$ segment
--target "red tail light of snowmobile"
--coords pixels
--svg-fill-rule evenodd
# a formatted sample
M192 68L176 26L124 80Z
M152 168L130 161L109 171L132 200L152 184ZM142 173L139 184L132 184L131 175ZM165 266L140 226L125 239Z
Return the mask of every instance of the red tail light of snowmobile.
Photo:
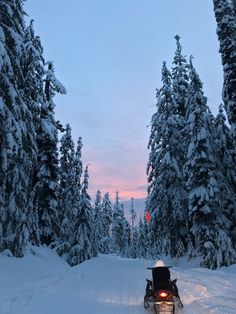
M163 291L161 292L159 292L158 295L162 298L166 298L169 294Z

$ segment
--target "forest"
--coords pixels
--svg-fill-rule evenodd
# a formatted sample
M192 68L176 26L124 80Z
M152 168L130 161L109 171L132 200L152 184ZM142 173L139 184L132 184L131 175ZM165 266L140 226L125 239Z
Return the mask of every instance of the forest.
M98 189L93 205L89 193L89 165L82 165L83 143L80 136L74 144L70 124L64 125L55 119L56 105L54 101L56 94L66 95L66 88L57 78L53 61L46 61L40 37L35 33L33 21L26 25L23 0L0 0L0 252L5 252L8 256L23 257L29 244L36 246L47 246L54 250L72 266L79 264L98 255L114 253L124 257L154 259L161 255L176 257L186 256L190 259L201 256L201 266L214 269L236 263L236 0L213 0L219 46L222 61L224 80L222 91L222 102L219 106L219 112L215 118L210 109L192 56L186 57L183 51L180 34L175 36L176 45L171 68L164 61L161 71L162 85L156 90L156 108L151 120L150 138L148 143L149 157L147 168L147 191L146 208L142 218L137 222L134 205L130 209L130 217L126 217L118 190L113 204L107 191L103 194Z

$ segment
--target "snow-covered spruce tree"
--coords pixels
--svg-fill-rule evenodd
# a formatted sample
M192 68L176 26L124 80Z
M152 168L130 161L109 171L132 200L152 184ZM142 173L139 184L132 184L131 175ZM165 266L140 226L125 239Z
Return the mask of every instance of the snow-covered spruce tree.
M103 217L102 198L101 192L99 189L96 194L94 206L94 235L95 237L97 250L101 253L103 250L102 246L103 228Z
M223 95L223 99L228 117L229 122L231 125L231 130L233 139L234 147L236 147L236 34L236 22L235 5L235 1L225 0L213 0L214 5L214 9L217 25L217 33L220 45L220 50L221 55L224 74Z
M115 203L113 209L112 231L113 251L117 253L118 254L122 254L122 251L124 247L124 209L119 199L119 194L117 190L116 194L116 198Z
M187 196L186 185L183 168L185 163L185 157L187 148L186 119L186 115L188 103L189 81L188 71L189 69L189 65L186 58L182 53L182 47L180 43L180 36L177 35L175 36L177 48L174 57L172 71L172 84L173 96L175 103L175 113L178 118L178 123L176 124L177 132L178 132L177 137L179 140L179 146L176 142L176 151L175 155L177 156L179 171L180 171L179 190L181 193L179 202L181 203L181 212L177 212L177 217L173 218L178 221L178 224L180 228L179 232L178 239L176 246L176 257L183 255L187 246L186 243L186 235L189 231L187 219Z
M143 221L141 217L140 218L138 226L138 231L137 240L138 244L137 245L137 249L136 254L138 258L145 258L147 257L146 253L147 245L148 245L147 236L145 233L145 231Z
M185 118L187 109L188 91L189 84L188 69L189 65L188 64L186 58L182 53L182 47L180 43L180 36L176 35L175 37L177 46L176 51L174 56L172 72L173 97L175 101L176 105L176 111L178 115L183 117ZM183 120L183 125L185 121Z
M0 249L1 251L7 248L7 225L9 217L8 211L5 205L6 193L6 180L7 178L6 173L9 161L13 154L13 144L16 145L15 141L12 134L12 126L14 119L11 109L11 105L15 106L16 103L14 95L16 95L16 86L14 86L14 73L10 58L12 55L9 56L9 41L6 37L8 28L11 23L13 13L10 15L6 14L11 8L9 3L0 2L0 52L1 50L0 59Z
M153 115L151 125L151 133L148 146L150 150L148 166L147 165L148 183L148 196L146 208L151 214L152 218L151 226L158 229L153 231L159 236L160 243L167 243L163 249L163 253L169 254L172 256L177 256L177 248L184 239L187 232L186 219L186 192L183 185L182 165L183 161L180 151L182 151L179 140L179 134L181 121L176 112L177 107L173 96L173 92L171 82L171 75L164 61L162 71L162 78L163 86L157 93L157 112ZM183 255L184 250L180 253L178 250L178 254ZM184 248L184 244L181 246Z
M33 159L35 158L36 152L36 148L34 135L35 133L30 105L27 96L25 85L26 84L23 70L25 65L26 53L24 42L25 25L24 22L24 12L22 6L22 1L18 0L14 1L7 1L0 1L0 49L1 53L0 60L0 133L0 154L1 158L0 163L0 233L0 250L9 249L15 257L20 257L24 255L29 233L27 225L28 207L28 189Z
M132 228L134 228L136 217L137 219L137 215L134 208L134 198L131 198L131 205L130 209L131 223Z
M131 252L132 253L130 253L132 257L135 257L136 255L136 239L134 234L135 228L135 221L137 217L137 215L134 208L134 200L132 197L131 199L130 215L131 219L131 249L130 247Z
M94 233L92 229L93 227L93 221L92 212L91 201L90 197L88 193L88 181L89 177L88 172L88 166L87 166L84 173L84 180L82 186L81 194L81 198L79 204L74 226L74 235L71 249L69 253L68 259L68 263L72 266L74 266L97 255L97 252L95 244Z
M159 253L162 252L162 247L165 247L167 246L165 245L162 246L162 239L156 231L157 230L158 230L157 224L157 220L155 219L151 219L150 223L149 221L148 223L144 216L143 223L143 233L145 237L146 241L146 244L144 250L145 254L145 258L152 259L158 258L157 257Z
M74 201L76 197L75 190L76 192L75 179L75 149L74 144L71 133L71 128L69 124L67 124L63 135L61 139L60 154L60 194L59 201L60 199L59 210L59 216L60 230L59 241L60 243L57 247L57 252L60 256L68 252L70 248L70 243L72 239L73 234L74 212Z
M180 144L178 148L179 162L179 166L181 169L181 173L185 160L185 154L187 147L186 136L187 138L186 129L186 114L188 102L188 98L189 80L188 74L189 66L187 62L186 58L182 53L182 47L180 43L180 38L177 34L175 37L177 46L176 51L174 57L172 71L172 82L173 98L175 102L175 113L178 117L178 128L179 126L178 135ZM186 201L184 202L186 207ZM184 179L183 184L184 186Z
M74 165L75 169L75 196L74 203L75 213L77 210L77 206L79 203L81 191L81 179L83 171L82 158L82 148L83 146L82 139L83 138L79 137L77 142L77 146L76 148Z
M24 91L24 97L31 114L27 120L31 130L29 137L28 146L31 151L32 158L32 165L30 175L30 181L28 185L28 215L27 220L29 232L29 238L30 242L39 246L40 240L38 222L38 214L34 207L33 202L35 195L35 190L34 190L37 160L37 148L34 142L36 142L36 135L39 125L39 120L40 106L44 103L43 81L43 77L45 73L44 66L43 49L39 37L34 34L33 21L31 21L29 26L26 29L24 36L24 41L25 53L23 61Z
M190 78L189 101L187 115L189 137L189 141L186 165L185 164L186 177L188 178L187 185L189 193L189 218L192 232L197 250L202 256L202 266L214 269L219 266L228 265L235 262L235 252L232 247L230 239L227 233L227 227L228 222L223 213L219 185L219 178L220 178L214 143L212 119L207 104L207 100L202 91L202 83L190 60Z
M226 118L223 111L223 105L221 104L219 108L219 112L215 119L214 123L215 135L215 146L217 155L218 163L218 167L220 170L221 177L220 180L220 190L221 200L223 208L224 213L229 220L230 224L228 228L230 231L230 236L235 246L236 242L236 210L235 212L236 204L236 197L233 182L236 182L235 177L236 177L235 168L232 156L233 146L232 139L230 135L230 131L226 123Z
M111 249L111 229L112 219L113 215L112 204L110 200L109 193L105 193L102 202L102 245L101 249L102 249L101 253L107 254L110 253Z
M235 19L236 17L236 0L231 0L232 2L234 13Z
M224 74L224 78L223 89L222 94L225 107L229 122L231 126L230 131L233 143L233 148L231 152L232 157L234 166L233 167L235 172L236 156L236 34L236 0L230 0L226 1L222 0L213 0L214 5L214 9L217 25L217 33L220 45L220 50ZM236 192L236 178L234 176L232 183L235 194Z
M123 257L135 257L135 254L136 253L131 251L132 242L131 241L131 227L125 216L123 216L123 245L122 249L121 254ZM123 204L121 204L122 208L123 206ZM123 208L123 212L124 212L124 208ZM132 256L133 254L134 256Z
M132 233L132 238L131 238L132 240L130 246L130 255L132 258L136 258L138 257L139 243L139 238L138 240L139 233L139 229L137 225L133 228Z
M34 208L38 213L39 219L40 239L42 244L48 245L57 239L60 230L58 214L59 206L59 181L58 148L57 150L58 138L58 124L55 120L54 115L54 109L55 105L53 102L53 97L56 91L61 94L66 94L64 86L55 78L53 65L50 61L48 65L48 69L46 73L45 88L44 87L45 95L44 102L41 107L40 116L40 124L38 128L37 138L38 152L37 166L36 169Z
M168 236L168 238L164 238L160 233L162 226L160 225L158 220L154 218L155 219L151 219L150 223L144 221L144 228L146 233L147 243L148 243L147 248L147 256L145 256L149 259L156 259L159 254L169 255L170 253L170 240Z

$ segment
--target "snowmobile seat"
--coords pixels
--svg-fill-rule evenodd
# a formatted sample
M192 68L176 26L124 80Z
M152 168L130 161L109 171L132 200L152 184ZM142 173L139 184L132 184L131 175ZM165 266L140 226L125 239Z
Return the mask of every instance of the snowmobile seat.
M154 290L164 289L167 290L172 291L172 287L170 279L170 272L168 267L157 267L152 269L153 285Z

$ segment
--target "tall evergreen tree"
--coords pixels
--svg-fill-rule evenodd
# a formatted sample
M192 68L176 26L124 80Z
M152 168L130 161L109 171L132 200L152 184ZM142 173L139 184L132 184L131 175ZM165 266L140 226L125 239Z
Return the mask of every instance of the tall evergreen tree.
M145 218L143 221L143 233L145 236L146 241L145 252L145 257L149 259L155 259L159 254L163 254L166 249L169 253L170 252L169 247L169 239L166 239L167 241L160 236L159 232L161 228L161 225L158 225L158 222L155 216L151 215L151 220L148 222Z
M217 24L217 33L220 45L220 50L224 74L223 91L222 90L223 99L225 107L229 122L231 126L230 131L232 139L233 147L231 151L232 161L233 159L232 168L235 174L236 168L235 166L236 162L236 34L236 1L234 0L227 1L221 0L213 0L214 8L215 15ZM235 219L233 217L233 225L231 226L233 237L234 244L236 248L235 232L236 228ZM234 174L231 182L232 186L233 194L236 194L236 179ZM236 214L234 213L234 217Z
M232 2L234 12L234 16L236 20L236 0L231 0Z
M130 254L132 258L136 258L138 257L139 243L139 227L136 225L134 228L132 233L133 233L132 241L130 247L131 245Z
M184 117L186 116L187 107L188 95L189 79L188 74L188 68L189 66L187 62L186 58L182 53L182 47L180 43L180 37L181 36L177 35L175 37L177 46L176 51L174 56L172 72L173 92L173 97L175 101L176 105L176 113L181 116Z
M179 243L183 241L186 227L181 224L185 219L186 214L184 210L184 201L186 193L182 183L182 177L181 168L182 160L178 150L179 144L179 140L178 136L180 121L179 117L176 113L176 104L173 98L173 94L171 82L171 75L164 62L162 70L162 79L163 85L157 94L157 111L152 118L152 126L150 138L148 146L150 150L149 160L147 169L149 186L148 191L147 207L152 216L152 226L159 229L154 231L163 239L162 243L166 243L164 251L172 256L176 256ZM180 229L184 226L184 232Z
M96 194L94 208L94 236L95 234L96 245L98 252L102 252L103 250L102 246L103 230L103 217L102 198L101 192L99 189Z
M25 79L23 69L26 53L24 43L24 34L25 30L24 17L24 12L22 6L22 1L18 0L14 1L7 1L0 1L0 48L1 52L0 63L0 104L0 130L1 134L0 147L1 154L0 171L0 211L1 215L0 222L0 249L10 249L14 256L20 257L24 255L29 233L27 223L28 209L27 205L28 197L28 188L32 164L35 153L34 129L32 123L32 116L25 91Z
M123 218L123 243L122 247L121 254L123 257L136 257L135 250L134 252L133 245L131 235L131 227L128 221L124 215Z
M141 217L140 218L138 226L138 235L137 240L138 244L137 245L137 249L136 253L138 258L146 258L146 250L148 242L147 239L147 234L146 236L145 231L143 221Z
M134 198L131 198L131 205L130 210L131 220L131 224L132 228L134 228L136 217L137 219L137 215L134 208Z
M54 109L55 105L53 102L53 97L56 92L63 94L67 93L64 87L57 79L54 74L54 69L52 63L49 63L45 82L45 97L44 102L41 107L40 116L40 123L37 136L38 156L36 173L35 194L34 205L36 210L38 211L39 219L40 237L41 243L49 244L57 239L60 230L58 214L59 206L58 202L59 196L58 194L59 190L59 177L58 154L57 146L58 142L58 125L55 120L54 115Z
M75 151L74 144L71 133L71 128L69 124L66 125L65 133L62 137L61 141L60 152L60 200L59 211L60 233L60 240L62 243L57 248L57 252L61 255L68 252L73 232L74 214L74 200L76 196L75 191Z
M230 223L229 228L232 241L236 244L236 214L235 210L236 204L236 197L234 187L235 178L236 174L235 172L235 168L232 156L233 146L232 139L230 135L230 131L226 123L226 118L223 111L223 105L221 104L219 108L219 112L214 122L215 134L215 145L218 161L218 167L220 170L221 175L220 180L220 190L221 200L224 212Z
M178 161L179 172L180 174L179 186L179 190L181 193L179 196L179 204L181 204L181 208L177 211L176 222L178 226L178 232L176 248L176 256L180 256L183 255L187 246L186 243L186 236L188 232L189 234L187 219L187 195L186 186L183 169L185 161L185 157L187 149L187 130L186 126L187 122L186 118L186 114L188 107L189 81L188 71L189 69L189 65L186 58L182 53L182 47L180 43L180 35L175 35L176 43L176 51L174 56L172 72L172 82L173 98L175 102L176 111L175 112L178 118L177 119L178 123L176 125L176 137L180 141L175 143L176 147L175 155Z
M111 229L112 219L113 215L112 204L110 200L109 193L105 193L105 194L102 201L102 244L102 251L100 252L107 254L111 251Z
M91 201L90 197L88 193L88 181L89 177L88 172L88 166L87 166L84 173L84 179L81 192L81 197L77 214L74 226L74 236L71 249L68 257L68 261L71 266L74 266L97 255L95 244L94 234L92 229L93 227L93 221L92 212Z
M31 151L32 168L27 171L30 173L30 181L28 185L28 217L27 219L30 236L30 242L39 246L40 240L38 222L38 214L33 205L33 201L35 196L34 183L35 185L35 175L37 159L36 135L39 125L39 121L40 105L42 105L44 101L43 84L43 77L45 73L44 66L43 49L39 37L34 34L33 21L31 21L29 26L26 29L24 36L25 56L23 65L24 85L24 96L28 105L31 115L29 116L28 123L30 128L28 146Z
M116 198L113 210L112 232L113 244L113 250L119 254L122 254L122 251L124 247L124 227L125 229L124 222L124 209L119 199L119 194L117 190L116 194Z
M81 191L81 177L83 172L82 157L82 148L83 146L82 139L83 138L79 137L77 143L77 145L75 155L75 160L74 164L75 170L75 197L74 201L75 203L74 207L76 211L77 207L77 206L79 203Z
M136 231L135 225L135 221L137 217L137 215L134 208L134 200L135 199L131 198L131 205L130 209L131 223L131 253L130 253L132 257L135 257L136 255L136 237L137 235L135 231Z
M7 249L7 234L6 234L8 215L8 211L5 205L6 193L6 172L8 168L9 161L13 153L12 148L13 150L14 139L12 133L13 115L11 112L11 104L15 105L15 99L14 94L16 94L14 83L14 73L10 57L14 54L9 54L9 40L7 34L7 29L12 24L11 21L13 17L13 12L10 16L6 13L10 10L10 2L8 3L0 2L0 9L1 14L0 19L0 52L1 50L0 59L0 128L0 151L1 155L0 164L0 250Z
M236 39L235 41L236 26L235 1L217 0L213 0L214 8L215 15L217 24L217 33L220 44L220 50L224 74L223 95L223 99L228 117L229 122L231 125L231 130L233 138L234 147L236 147Z
M232 249L231 242L226 230L227 220L223 213L219 192L219 174L217 166L216 154L214 150L214 142L212 121L207 104L207 100L202 91L202 83L196 71L190 61L190 81L189 104L187 115L188 121L189 141L186 165L186 175L188 179L187 184L189 195L189 216L191 223L191 231L194 237L195 245L203 258L202 265L213 269L219 266L228 265L235 261L235 253Z

